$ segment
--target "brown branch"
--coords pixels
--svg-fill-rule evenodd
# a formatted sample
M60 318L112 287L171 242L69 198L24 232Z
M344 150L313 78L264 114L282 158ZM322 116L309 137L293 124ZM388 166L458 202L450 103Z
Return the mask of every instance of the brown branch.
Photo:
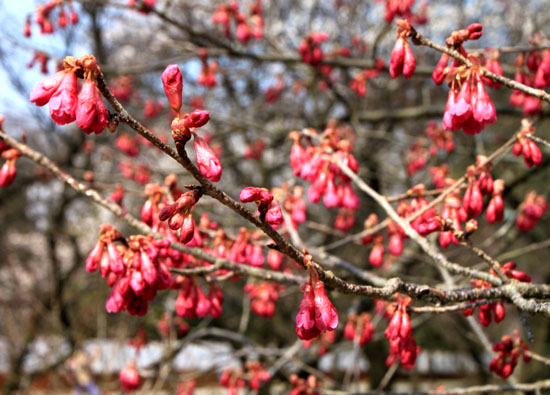
M497 300L506 299L506 292L504 288L457 290L441 290L425 285L407 283L398 278L388 279L385 285L380 287L352 284L340 278L330 271L325 271L316 264L319 275L326 279L325 282L342 293L361 295L372 298L390 300L396 292L403 293L420 300L430 303L448 303L482 299ZM118 205L105 199L96 191L83 184L64 172L52 161L38 152L8 136L4 131L0 130L0 139L9 145L19 150L23 156L46 168L62 181L78 192L107 209L143 234L152 234L156 237L164 237L160 234L153 233L150 227L130 214L123 211ZM217 269L224 268L232 271L267 280L297 284L303 283L306 279L294 275L243 265L213 256L198 248L185 246L179 243L171 243L170 247L191 255L214 265ZM209 267L189 270L172 269L174 273L190 274L206 274L215 270ZM530 290L534 296L541 294L536 289Z

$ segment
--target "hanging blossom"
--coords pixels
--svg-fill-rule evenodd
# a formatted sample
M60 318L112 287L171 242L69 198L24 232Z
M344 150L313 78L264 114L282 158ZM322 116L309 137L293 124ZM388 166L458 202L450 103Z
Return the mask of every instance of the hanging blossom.
M385 14L384 18L387 23L391 23L395 17L400 17L405 19L412 23L420 25L427 22L427 12L426 14L427 3L423 1L420 5L420 11L416 14L413 13L411 8L416 0L385 0ZM383 0L377 0L378 3Z
M301 132L294 131L289 134L289 138L294 141L290 155L290 162L295 175L311 182L307 195L310 202L317 203L322 199L327 208L337 207L357 210L361 204L351 185L351 180L340 169L334 161L338 160L356 173L358 169L358 164L351 151L352 151L354 137L351 128L331 120L320 137L321 141L319 146L314 146L311 137L303 137ZM317 135L316 131L308 128L309 133ZM305 148L301 141L306 141Z
M231 37L231 20L233 20L236 27L235 37L242 43L246 45L251 38L259 40L263 37L263 30L264 23L262 15L263 14L261 0L257 0L252 4L250 5L248 14L239 11L239 6L238 2L233 1L226 4L220 4L211 19L213 23L221 25L227 38Z
M407 311L407 307L412 301L410 297L397 294L397 303L394 303L387 307L387 314L391 316L389 324L384 333L390 344L390 353L386 360L386 366L391 366L396 360L400 360L401 366L406 369L412 369L415 365L417 356L421 350L417 345L415 340L412 336L412 328L409 315Z
M514 80L533 88L535 84L534 77L529 71L534 72L539 67L540 59L537 51L530 53L526 59L524 54L520 54L515 61L516 72L515 70ZM542 111L542 100L536 97L515 89L511 94L509 101L511 105L521 107L525 116L539 115Z
M377 214L371 213L364 222L364 229L365 235L362 239L362 244L367 245L372 244L373 246L369 255L369 263L375 267L381 267L384 262L391 263L391 259L384 260L384 255L386 251L385 242L387 239L387 249L391 256L397 257L402 255L404 246L403 244L407 237L403 229L393 221L389 222L386 228L386 237L381 231L373 232L379 221ZM400 201L396 211L401 218L407 219L413 216L418 212L426 207L429 203L425 197L425 185L419 184L407 191L408 199ZM412 221L411 225L416 231L422 235L426 235L430 233L441 229L441 219L436 216L435 208L430 208Z
M73 26L77 24L79 19L78 14L73 7L72 1L68 1L69 18L67 18L65 7L66 2L59 0L51 0L44 4L39 4L36 9L34 21L40 28L40 34L53 34L55 31L54 25L52 19L57 8L57 17L56 22L59 27L63 29L67 27L69 20ZM32 32L31 33L32 20L31 16L28 16L24 24L23 35L26 37L30 37Z
M523 155L524 161L527 167L537 166L541 164L542 160L542 153L540 149L533 140L528 137L529 135L533 135L535 131L534 127L528 119L523 119L521 125L521 130L516 136L516 141L513 147L513 155L518 156Z
M0 141L0 156L6 160L0 169L0 187L6 187L10 186L13 182L16 176L17 171L16 166L16 162L20 155L19 149L12 148L1 140ZM4 119L4 115L0 115L0 131L2 128L2 124Z
M502 336L501 341L497 342L493 345L493 351L497 353L497 354L491 362L489 368L490 370L504 379L508 378L513 373L520 355L525 363L530 362L531 358L527 353L529 350L526 344L521 340L521 336L517 330L514 330L513 335L513 339L511 336L507 335Z
M397 35L397 40L391 53L389 71L392 78L396 78L402 74L407 79L411 77L414 72L416 65L414 55L407 40L414 32L411 26L407 20L400 20L396 22L398 26Z
M362 347L366 344L372 339L374 332L374 326L371 320L370 314L365 312L359 315L353 314L348 315L348 321L344 329L344 337L349 340Z
M267 189L254 187L247 187L240 191L240 201L244 203L255 202L258 208L260 219L264 220L272 226L276 227L283 222L283 217L281 209L278 203Z
M440 151L445 151L448 155L454 151L455 146L453 133L449 131L445 131L441 125L439 125L433 121L429 121L424 132L427 138L422 136L417 138L411 147L407 150L406 169L408 174L412 176L418 171L426 166L429 159L437 156Z
M201 110L195 110L188 114L181 112L182 99L181 97L183 89L181 73L177 65L171 65L167 66L162 75L162 80L165 93L169 101L170 106L177 114L173 120L171 125L173 138L177 146L183 147L193 136L193 144L195 151L197 165L202 175L211 181L216 182L220 180L222 173L222 167L218 158L208 143L205 138L201 137L196 133L195 129L206 125L210 118L209 111Z
M246 284L243 291L247 292L251 301L251 310L260 316L268 318L273 317L280 292L285 288L277 283L275 283L265 281L258 284Z
M296 319L296 332L299 338L303 340L310 340L325 332L335 330L338 325L338 315L336 310L328 298L326 293L324 284L320 281L317 273L311 264L312 255L305 255L304 260L309 276L309 280L304 289L304 293Z
M467 53L462 45L466 41L479 39L482 34L482 25L478 23L470 24L466 29L453 32L446 40L447 47L455 50L469 59L473 66L468 68L455 59L454 59L448 67L449 57L446 53L442 55L432 75L434 82L439 85L445 80L449 85L450 89L443 119L443 125L446 130L456 131L461 129L467 134L472 135L480 133L486 125L494 123L497 117L495 108L485 89L483 59L476 55Z
M531 190L526 193L524 200L517 209L519 213L515 222L516 228L523 232L526 232L534 228L537 224L539 220L546 211L548 206L547 202L543 196L537 194L535 190Z
M87 134L99 134L109 125L109 114L103 103L100 91L97 87L96 78L100 70L95 58L89 54L79 59L72 57L66 57L63 64L64 69L47 78L35 86L30 95L30 101L39 106L49 105L49 110L52 120L59 125L64 125L76 121L77 125ZM77 95L77 75L83 75L85 82Z
M500 323L505 318L506 312L504 304L501 300L497 302L489 303L479 306L478 317L481 324L486 327L490 325L493 318L496 323ZM531 282L531 277L522 271L516 269L517 265L515 262L507 262L501 265L501 266L497 263L501 271L506 277L522 282ZM492 288L492 284L482 280L477 279L470 282L475 288L486 289ZM474 308L470 308L462 311L465 316L471 316L475 310ZM497 278L497 275L491 268L490 273Z

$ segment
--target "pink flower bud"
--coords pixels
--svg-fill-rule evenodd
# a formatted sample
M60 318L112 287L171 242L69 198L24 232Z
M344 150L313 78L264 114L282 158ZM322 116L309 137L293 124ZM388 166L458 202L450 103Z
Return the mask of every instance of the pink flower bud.
M94 132L98 134L104 130L108 123L108 113L103 103L98 89L91 79L87 79L84 84L78 96L78 102L76 112L76 121L78 126L87 134Z
M272 270L279 270L280 267L284 259L284 254L281 253L273 249L270 249L267 255L267 262L269 266L270 266Z
M382 264L383 260L384 248L383 244L379 243L375 244L369 255L369 262L372 266L376 267L380 267Z
M414 72L416 66L416 62L411 48L408 42L406 41L405 40L404 49L404 57L403 72L403 76L407 79L411 77Z
M43 106L48 103L52 96L57 90L64 78L68 71L63 70L58 72L53 75L48 77L35 86L30 95L30 102L34 103L38 106Z
M338 325L338 315L336 310L326 295L324 284L318 280L315 286L314 293L315 315L315 325L321 332L330 331L336 329Z
M154 264L146 253L142 251L141 256L142 263L141 266L141 272L146 282L150 285L154 285L157 277L157 272L156 268Z
M139 387L140 383L140 378L134 361L132 361L127 364L127 366L122 369L119 375L119 380L122 390L125 391L131 392L135 390Z
M316 327L315 322L316 315L315 310L315 296L311 284L307 284L304 293L303 298L300 304L299 311L296 317L296 332L299 338L303 340L311 340L320 334L320 330Z
M278 203L274 201L272 201L270 205L270 208L267 210L265 218L268 223L272 226L276 226L280 225L283 221L283 217L281 209Z
M391 53L389 71L392 78L396 78L403 73L403 69L405 57L405 41L402 37L398 37L394 46Z
M479 39L482 35L482 24L478 23L474 23L470 25L467 28L469 34L469 38L470 40L474 40Z
M391 234L389 241L388 248L390 253L395 256L399 256L401 255L403 250L402 237L398 232Z
M188 128L197 128L205 125L210 119L209 115L209 111L203 110L195 110L184 118L184 125Z
M202 175L211 181L216 182L220 180L222 173L222 169L221 164L219 160L214 153L205 140L194 133L194 139L193 144L195 149L197 164Z
M89 273L96 271L100 262L101 262L103 255L104 248L104 244L102 242L98 242L92 250L88 256L86 262L86 271Z
M78 102L77 93L77 83L76 74L73 72L66 72L62 81L57 90L49 100L49 111L53 121L59 125L64 125L75 121L76 117L76 110Z
M186 244L192 241L195 231L195 223L191 214L188 214L188 215L184 217L182 225L180 231L180 242L184 244Z
M111 242L110 241L107 245L108 254L109 260L109 269L114 273L119 274L123 272L124 270L124 264L122 258L119 253L115 245Z
M177 65L173 64L167 66L163 73L161 78L163 83L164 90L169 102L170 107L178 114L180 110L182 105L182 91L183 87L182 80L182 76L180 71Z

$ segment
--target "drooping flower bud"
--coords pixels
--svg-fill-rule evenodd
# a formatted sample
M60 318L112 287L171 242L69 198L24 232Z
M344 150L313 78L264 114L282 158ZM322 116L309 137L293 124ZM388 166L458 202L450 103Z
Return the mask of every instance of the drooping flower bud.
M220 180L222 174L222 170L221 163L207 143L206 141L195 133L193 133L194 139L193 144L195 149L197 164L202 175L211 181L216 182Z
M49 98L49 110L52 120L59 125L64 125L75 121L76 117L76 110L78 102L77 93L77 81L76 74L71 71L65 73L64 77L55 93Z
M56 73L48 77L36 85L30 94L30 102L34 103L38 106L43 106L48 103L50 99L57 90L64 78L67 72L63 70Z

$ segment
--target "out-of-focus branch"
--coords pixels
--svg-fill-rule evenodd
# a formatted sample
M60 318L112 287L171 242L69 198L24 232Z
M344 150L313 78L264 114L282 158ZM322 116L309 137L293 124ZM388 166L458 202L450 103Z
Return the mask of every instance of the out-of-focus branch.
M493 392L500 393L522 391L534 391L548 389L550 388L550 380L542 380L532 383L521 383L510 385L481 385L475 386L446 389L424 390L426 391L419 390L403 392L383 391L367 391L358 393L354 392L327 390L329 389L323 390L323 393L329 395L349 395L353 394L376 395L454 395L454 394L458 395L478 393Z

